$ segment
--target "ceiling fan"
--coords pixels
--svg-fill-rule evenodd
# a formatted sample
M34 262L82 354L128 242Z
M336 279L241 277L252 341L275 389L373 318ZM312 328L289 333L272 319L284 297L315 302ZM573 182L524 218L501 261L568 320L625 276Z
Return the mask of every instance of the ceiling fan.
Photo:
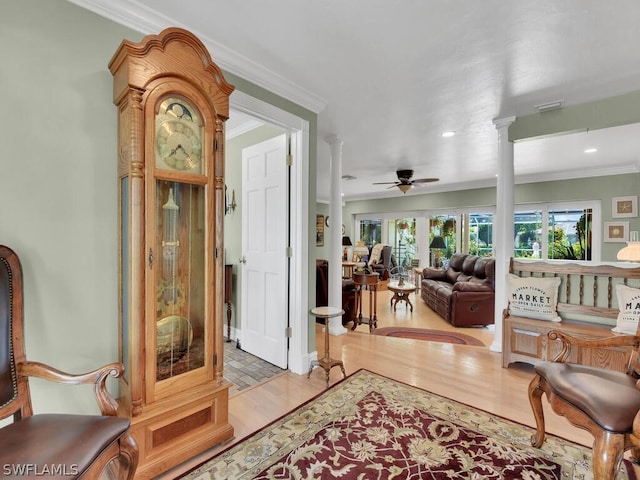
M410 179L413 177L413 170L409 169L403 169L396 172L398 180L397 182L376 182L372 184L377 185L391 184L392 186L388 188L398 187L403 193L405 193L414 187L414 184L419 184L426 183L435 182L439 180L438 178L424 178L413 180Z

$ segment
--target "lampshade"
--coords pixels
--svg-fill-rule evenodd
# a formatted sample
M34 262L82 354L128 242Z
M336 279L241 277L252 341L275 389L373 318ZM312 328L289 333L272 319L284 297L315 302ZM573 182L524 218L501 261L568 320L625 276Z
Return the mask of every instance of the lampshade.
M432 241L429 247L429 248L434 249L446 249L446 246L443 237L439 236L435 236Z
M352 246L352 243L349 236L343 236L342 239L342 246Z
M625 247L620 250L617 255L617 259L623 261L636 262L640 262L640 242L638 238L638 231L630 232L630 240Z
M359 257L360 259L369 254L369 252L368 247L365 246L363 241L359 240L354 248L353 246L353 255Z
M412 184L406 184L402 183L397 185L400 190L404 193L405 193L414 187L413 186Z

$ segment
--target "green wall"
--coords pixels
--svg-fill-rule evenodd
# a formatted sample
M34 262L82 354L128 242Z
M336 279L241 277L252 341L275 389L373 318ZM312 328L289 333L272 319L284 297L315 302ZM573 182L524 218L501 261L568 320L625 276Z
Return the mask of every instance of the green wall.
M0 203L1 207L0 242L14 249L22 260L25 288L25 339L28 358L51 364L63 370L79 373L118 359L117 226L117 113L112 98L112 78L107 65L123 38L141 40L141 35L63 0L24 0L19 2L4 2L0 19L0 90L6 93L0 123L4 148L0 160ZM98 412L90 389L66 386L56 387L36 381L31 384L35 411Z

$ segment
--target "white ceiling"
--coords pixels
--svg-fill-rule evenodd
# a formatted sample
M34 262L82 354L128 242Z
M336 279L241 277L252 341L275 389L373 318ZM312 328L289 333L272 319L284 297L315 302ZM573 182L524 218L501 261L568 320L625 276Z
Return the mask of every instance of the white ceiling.
M343 183L345 200L403 195L399 190L371 183L395 180L396 168L414 168L414 178L437 177L442 180L411 190L407 195L496 184L497 134L493 119L537 113L534 106L561 99L567 107L640 89L640 3L636 0L539 0L535 1L473 0L314 0L228 1L214 0L69 0L144 33L157 33L167 26L181 26L195 33L207 46L214 60L223 68L318 113L318 200L329 199L329 147L322 139L335 134L343 141L343 173L357 178ZM519 143L515 147L515 178L520 182L640 171L640 127L635 125ZM441 138L442 131L455 130L453 138ZM585 155L584 148L597 146L596 154Z

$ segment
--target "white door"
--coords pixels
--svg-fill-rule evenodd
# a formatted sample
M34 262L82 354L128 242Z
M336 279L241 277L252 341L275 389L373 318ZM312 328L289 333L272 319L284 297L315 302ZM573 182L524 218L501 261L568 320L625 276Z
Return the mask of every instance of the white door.
M285 329L288 325L288 261L287 252L288 240L287 135L283 135L244 149L242 153L242 249L243 253L242 274L242 314L241 345L244 350L282 368L287 368L287 341Z

